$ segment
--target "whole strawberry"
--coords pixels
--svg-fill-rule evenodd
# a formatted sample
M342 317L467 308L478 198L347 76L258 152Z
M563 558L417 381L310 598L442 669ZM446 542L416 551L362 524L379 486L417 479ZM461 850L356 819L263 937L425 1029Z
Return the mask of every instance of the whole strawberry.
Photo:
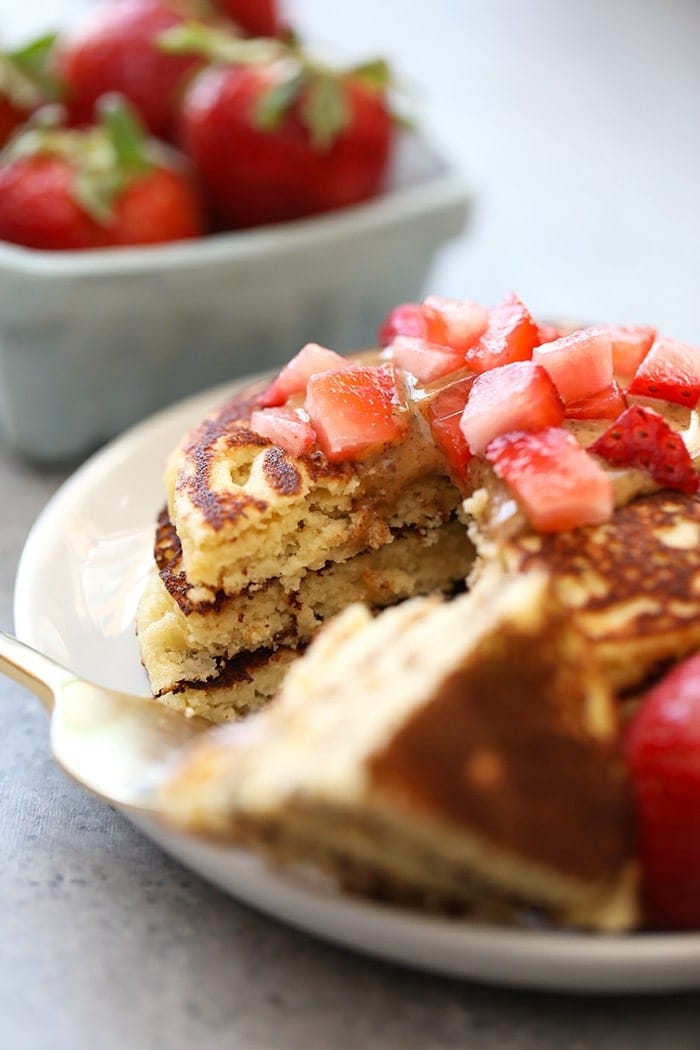
M0 52L0 149L4 146L18 127L26 121L41 106L58 98L58 86L49 73L50 56L56 39L55 34L48 34L16 50Z
M218 225L225 228L246 227L289 220L350 205L375 196L384 180L394 138L394 126L386 95L387 69L379 61L344 73L319 66L299 52L276 41L228 39L218 34L191 40L173 33L164 45L176 48L198 47L219 62L201 71L187 86L181 106L177 140L198 171Z
M676 667L647 694L630 725L626 742L626 757L633 785L639 830L639 851L650 922L664 928L700 929L700 654L696 654Z
M73 250L166 242L194 237L204 233L199 198L189 174L163 153L162 147L145 137L134 115L114 95L103 100L103 123L84 131L35 125L14 139L0 158L0 239L38 250Z
M152 133L159 137L167 137L174 106L181 90L183 80L198 64L197 56L168 54L157 46L157 40L163 32L213 10L195 0L113 0L99 5L62 44L57 57L57 74L65 85L71 123L88 126L95 118L95 103L105 93L119 92L136 108Z

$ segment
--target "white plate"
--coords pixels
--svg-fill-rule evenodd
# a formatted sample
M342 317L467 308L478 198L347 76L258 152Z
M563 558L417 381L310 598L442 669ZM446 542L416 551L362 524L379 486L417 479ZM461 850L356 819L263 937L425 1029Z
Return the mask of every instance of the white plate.
M64 484L42 513L28 537L17 576L15 599L15 627L20 638L97 682L136 692L148 691L133 632L133 619L140 588L150 563L154 518L163 500L161 475L165 457L184 431L225 395L223 387L179 404L135 428L97 454ZM585 992L656 991L700 987L700 933L608 937L538 930L504 929L421 915L340 895L327 885L310 886L293 877L269 870L255 857L241 851L208 846L144 820L137 821L143 832L191 869L248 904L321 937L370 954L446 974L521 986Z

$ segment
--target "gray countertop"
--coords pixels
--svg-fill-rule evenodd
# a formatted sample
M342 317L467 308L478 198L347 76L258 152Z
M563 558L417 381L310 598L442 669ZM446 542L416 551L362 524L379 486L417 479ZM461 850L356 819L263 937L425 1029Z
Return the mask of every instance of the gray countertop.
M450 981L385 965L318 943L236 903L171 861L121 817L68 783L48 759L46 719L34 700L2 678L0 704L5 728L0 753L0 1047L21 1050L111 1050L115 1048L375 1048L615 1048L698 1047L700 1012L698 996L591 999L514 992ZM427 120L470 169L481 198L471 235L446 253L433 276L433 289L492 301L511 286L543 314L654 321L681 338L700 340L697 292L700 273L700 211L697 194L700 148L698 131L700 8L694 0L595 0L591 3L437 0L433 3L325 5L309 0L288 3L316 38L335 41L344 52L383 49L418 83L431 85L421 106ZM0 442L0 627L10 631L13 576L27 529L67 472L43 472L23 463ZM19 5L0 0L0 31L10 37L86 5L78 0L47 0Z

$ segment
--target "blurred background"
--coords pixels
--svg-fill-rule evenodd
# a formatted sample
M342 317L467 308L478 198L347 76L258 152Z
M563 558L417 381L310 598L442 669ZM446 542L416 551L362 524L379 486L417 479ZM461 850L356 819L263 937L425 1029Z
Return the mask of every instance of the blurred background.
M346 58L377 52L389 57L408 86L410 104L424 129L457 157L478 197L471 225L460 241L445 250L430 279L432 290L492 302L511 287L540 315L651 322L681 339L700 340L700 209L698 205L700 69L700 5L694 0L529 0L434 0L429 4L354 0L349 4L307 0L287 0L288 17L307 38ZM73 18L92 5L88 0L0 0L0 35L10 42Z

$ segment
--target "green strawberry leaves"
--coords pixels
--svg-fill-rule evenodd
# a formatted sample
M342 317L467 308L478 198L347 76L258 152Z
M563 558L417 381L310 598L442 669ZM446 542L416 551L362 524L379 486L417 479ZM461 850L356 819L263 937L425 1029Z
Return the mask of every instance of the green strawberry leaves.
M321 71L312 76L301 105L301 117L311 136L313 147L321 152L328 151L349 125L352 116L346 83L340 76L331 72Z
M61 93L59 83L50 71L51 58L58 33L48 33L15 50L0 53L0 96L4 96L21 109L31 110L45 102L58 99Z

